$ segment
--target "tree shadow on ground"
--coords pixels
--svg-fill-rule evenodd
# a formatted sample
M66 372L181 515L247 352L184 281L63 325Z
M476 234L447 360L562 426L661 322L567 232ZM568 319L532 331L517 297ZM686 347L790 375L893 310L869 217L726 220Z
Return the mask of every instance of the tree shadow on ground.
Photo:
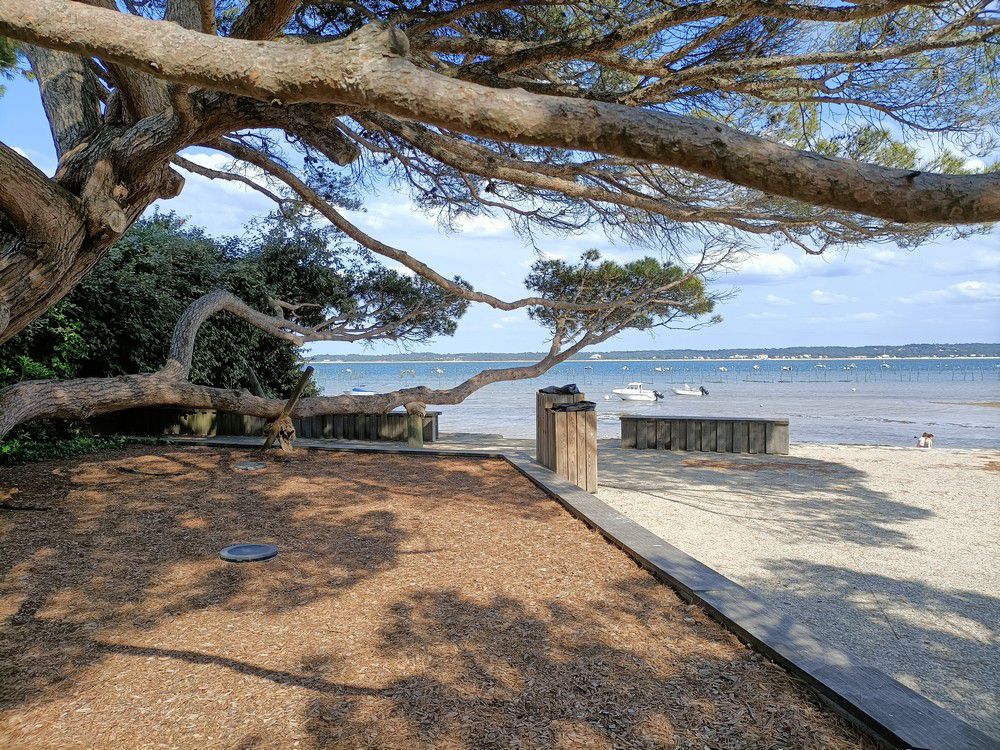
M902 525L933 516L931 511L891 499L886 493L868 487L868 474L845 464L800 457L618 449L615 441L601 441L599 483L602 490L623 490L642 494L667 514L671 506L683 505L706 514L736 520L748 528L759 527L770 533L781 533L797 539L822 542L849 542L871 545L910 548L910 540Z
M765 579L743 581L748 587L814 629L818 634L947 708L981 730L1000 738L1000 599L973 591L941 589L922 581L893 577L796 559L766 560L770 575Z
M120 627L144 629L194 611L223 606L229 611L280 612L300 607L316 599L341 593L374 575L397 566L400 554L419 554L421 549L402 549L411 542L388 503L359 506L357 487L331 473L327 462L297 461L295 478L275 480L266 473L235 473L232 463L257 456L239 451L188 449L138 449L92 458L6 470L2 489L47 511L4 513L0 549L0 683L0 707L27 701L101 656L92 639L104 630ZM229 544L251 540L279 543L281 555L261 566L227 564L218 559L218 551ZM344 491L318 508L312 497L312 489L323 486L326 498L339 481ZM425 492L447 478L440 473L422 480ZM411 478L415 490L422 487L420 477Z
M162 451L139 462L136 453L58 464L64 472L39 483L27 474L15 475L27 500L46 495L56 511L11 518L0 547L4 575L0 599L0 685L6 718L63 711L81 694L97 701L108 732L131 706L143 709L135 721L172 721L161 700L198 701L192 684L224 688L223 695L250 692L279 717L300 711L301 739L319 747L665 747L686 743L699 747L870 747L814 703L787 673L759 658L568 515L503 462L468 462L344 454L309 458L274 476L233 473L229 465L248 456L242 451ZM213 707L216 730L232 731L242 748L275 746L280 727ZM283 554L262 566L231 566L215 557L221 545L259 536L282 543ZM142 702L106 692L105 681L122 678ZM246 617L262 635L247 646Z

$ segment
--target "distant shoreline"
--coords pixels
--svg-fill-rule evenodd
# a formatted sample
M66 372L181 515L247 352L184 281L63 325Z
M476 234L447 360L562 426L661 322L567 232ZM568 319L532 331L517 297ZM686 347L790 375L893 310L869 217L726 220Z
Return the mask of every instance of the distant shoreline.
M988 356L959 356L937 357L924 356L912 357L871 357L852 356L848 357L770 357L766 359L744 358L737 359L729 358L673 359L660 358L652 359L632 359L602 358L598 360L585 359L579 360L575 359L569 360L561 364L591 364L604 362L617 363L694 363L705 362L750 363L759 364L769 362L793 362L814 363L852 361L896 362L913 361L989 361L1000 360L1000 357ZM531 362L536 360L520 359L474 360L470 359L438 360L368 360L324 359L306 361L309 365L324 364L361 365L372 364L423 365L470 364L503 364Z

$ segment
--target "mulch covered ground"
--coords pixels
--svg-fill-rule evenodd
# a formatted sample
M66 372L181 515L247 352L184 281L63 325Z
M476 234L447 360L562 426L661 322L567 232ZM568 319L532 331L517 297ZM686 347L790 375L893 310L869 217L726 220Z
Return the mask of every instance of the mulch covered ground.
M259 457L247 451L166 447L2 470L0 501L24 510L0 509L0 746L6 748L698 748L837 748L870 747L781 669L762 659L565 512L500 460L306 452L252 474L232 470L235 462ZM216 553L227 544L250 540L277 543L282 553L267 563L225 564Z

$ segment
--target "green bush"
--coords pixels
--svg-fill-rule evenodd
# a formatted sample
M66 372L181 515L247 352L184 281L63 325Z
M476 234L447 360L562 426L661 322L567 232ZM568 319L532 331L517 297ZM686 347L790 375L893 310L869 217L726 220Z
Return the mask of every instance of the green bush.
M161 438L112 435L106 436L90 434L81 424L44 420L20 426L0 445L0 465L17 465L55 459L61 459L108 450L120 449L131 444L154 444L166 442Z

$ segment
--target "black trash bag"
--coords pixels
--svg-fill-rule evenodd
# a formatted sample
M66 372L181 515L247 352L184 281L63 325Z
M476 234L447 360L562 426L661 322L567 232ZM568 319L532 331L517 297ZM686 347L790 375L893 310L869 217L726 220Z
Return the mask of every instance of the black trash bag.
M563 412L587 412L596 410L596 403L591 401L581 401L577 402L571 402L555 404L551 407L552 411Z
M575 383L562 386L549 386L538 390L538 392L543 394L556 395L575 395L581 393Z

